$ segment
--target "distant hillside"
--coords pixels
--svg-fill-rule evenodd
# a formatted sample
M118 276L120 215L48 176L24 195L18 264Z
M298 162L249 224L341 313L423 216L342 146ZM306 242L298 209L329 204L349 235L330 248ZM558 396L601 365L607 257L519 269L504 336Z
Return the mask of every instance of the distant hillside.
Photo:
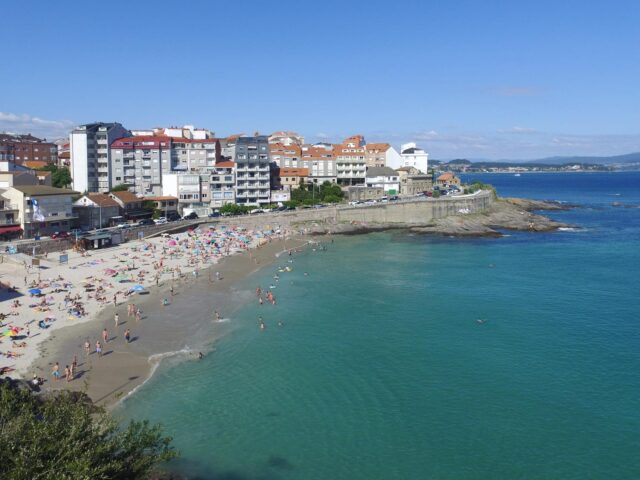
M640 164L640 152L639 152L622 155L598 157L599 156L564 156L552 157L522 162L528 164L543 164L552 165L575 164L598 164L602 165L625 164Z

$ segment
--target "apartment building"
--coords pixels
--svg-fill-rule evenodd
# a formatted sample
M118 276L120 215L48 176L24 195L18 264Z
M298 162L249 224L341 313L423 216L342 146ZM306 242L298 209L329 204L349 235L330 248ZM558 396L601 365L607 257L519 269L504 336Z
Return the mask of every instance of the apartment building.
M377 167L369 167L366 174L366 179L365 186L371 188L382 188L385 194L396 195L400 193L400 178L398 172L389 167Z
M388 143L368 143L365 148L367 167L383 167L387 166L392 168L401 166L402 159L399 153Z
M162 174L170 172L174 166L172 162L172 138L165 136L130 136L117 139L110 145L111 161L111 168L114 185L124 184L129 185L129 190L142 195L162 195Z
M162 178L163 195L168 196L173 196L178 198L178 210L183 214L187 214L194 211L200 216L205 216L211 213L211 192L210 187L211 179L211 175L206 173L199 174L195 173L179 172L173 172L168 174L164 174Z
M300 187L300 183L308 183L309 171L307 168L301 168L281 167L278 172L279 180L279 184L283 189L290 190L296 189Z
M298 167L301 160L301 147L296 144L292 144L286 145L282 143L270 143L269 146L271 163L272 161L277 167Z
M401 167L413 167L420 171L421 173L426 174L428 173L428 154L422 149L418 147L413 141L402 145L400 154L402 159L402 163ZM393 165L389 165L393 168L399 168Z
M13 161L17 164L22 164L26 161L42 161L53 165L57 164L58 149L56 144L46 141L46 139L41 139L30 134L10 134L0 133L0 159Z
M216 164L211 173L210 185L211 203L211 208L219 208L229 203L235 203L235 163L230 161L224 161Z
M12 208L18 210L18 217L26 239L39 235L49 235L57 231L68 231L76 217L73 211L72 197L79 193L70 190L41 185L21 185L8 188L2 195L8 201Z
M241 137L237 139L235 147L236 179L236 203L246 205L262 205L270 203L270 154L268 141L268 137L263 135L258 135L253 137Z
M70 135L70 163L74 189L81 192L107 192L114 186L123 182L115 180L116 175L112 172L111 151L110 146L117 139L131 135L120 123L107 123L97 122L90 124L82 125L74 129Z
M192 173L201 173L211 171L216 164L222 160L220 140L213 138L201 139L177 138L173 137L173 149L172 156L174 165L173 170Z
M328 180L331 183L336 183L337 179L336 161L334 155L334 146L328 143L319 143L315 144L306 144L301 146L301 160L297 166L308 169L309 173L309 181L314 183L321 184Z
M336 163L336 174L338 184L346 186L357 185L361 185L365 183L366 173L366 150L364 137L361 135L355 135L346 139L340 144L334 146L334 155Z

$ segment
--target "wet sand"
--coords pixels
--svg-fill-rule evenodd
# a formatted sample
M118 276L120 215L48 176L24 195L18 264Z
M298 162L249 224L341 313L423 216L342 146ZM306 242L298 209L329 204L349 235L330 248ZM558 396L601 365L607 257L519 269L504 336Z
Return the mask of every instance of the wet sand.
M216 322L214 314L215 309L227 320L236 309L255 298L253 290L240 290L238 283L265 266L272 264L285 250L304 246L308 240L301 238L284 240L273 240L259 248L226 258L208 268L200 271L197 278L190 274L179 280L166 280L146 295L136 295L126 301L137 305L143 311L141 321L127 317L127 303L122 303L116 308L111 305L100 312L95 320L58 330L42 343L40 355L32 366L32 372L47 379L45 388L52 389L65 388L87 392L95 403L111 406L138 387L147 380L161 359L173 356L186 360L197 360L199 351L205 354L212 350L214 341L232 328L232 322ZM52 365L58 360L61 371L77 356L78 368L74 381L53 380L51 374ZM104 328L108 330L109 342L103 345L103 356L99 358L95 352L86 357L83 346L88 338L93 352ZM127 343L124 338L125 329L131 330L131 342ZM115 328L114 315L117 311L120 318L119 326ZM169 306L163 306L163 297L170 301ZM170 288L173 283L175 296L171 296ZM216 271L221 275L218 281Z

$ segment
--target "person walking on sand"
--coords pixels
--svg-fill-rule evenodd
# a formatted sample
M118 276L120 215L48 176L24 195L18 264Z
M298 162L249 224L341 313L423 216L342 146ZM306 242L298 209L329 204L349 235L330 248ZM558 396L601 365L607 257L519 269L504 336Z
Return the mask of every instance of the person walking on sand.
M136 322L139 322L141 319L141 310L139 309L137 309L135 314L135 318Z
M130 331L128 328L125 332L124 336L127 343L130 343Z
M117 312L114 316L114 320L116 328L119 326L119 315Z
M74 377L76 372L77 372L77 357L78 356L74 355L73 361L70 368L72 378Z
M104 328L102 332L102 337L105 344L108 343L108 332L106 328Z
M59 380L60 378L60 369L59 364L57 361L54 365L52 372L52 374L55 380Z
M70 369L68 365L66 365L64 371L65 378L68 383L71 379L71 373Z
M84 344L85 355L86 354L88 357L90 354L90 343L88 339L87 339Z
M99 340L97 341L96 342L96 352L99 357L103 356L102 355L102 346Z
M117 306L117 293L115 293L113 298L114 306Z

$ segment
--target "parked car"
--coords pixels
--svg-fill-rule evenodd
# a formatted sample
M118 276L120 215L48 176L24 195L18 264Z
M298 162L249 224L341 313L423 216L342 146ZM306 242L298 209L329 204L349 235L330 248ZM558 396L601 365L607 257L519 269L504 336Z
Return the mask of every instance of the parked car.
M121 229L130 229L131 227L131 225L127 223L123 223L116 225L116 228Z
M81 229L76 228L69 231L69 235L73 238L80 238L86 236L87 233Z
M70 238L70 234L68 232L62 231L55 231L51 236L52 239L65 239Z
M396 195L392 196L389 199L389 201L395 201L399 200L399 197Z
M173 211L174 212L169 212L166 217L166 221L167 220L170 222L180 220L181 218L179 214L177 212ZM165 217L160 217L163 218Z
M160 217L154 221L156 225L161 225L166 224L168 223L168 219L165 217Z
M220 212L213 212L209 214L208 217L213 218L219 217L220 216Z
M183 215L183 219L188 220L193 220L198 219L198 214L197 216L196 212L192 212L188 214L184 216Z
M141 219L137 224L138 226L142 226L155 225L156 223L153 219L147 218L143 219Z

